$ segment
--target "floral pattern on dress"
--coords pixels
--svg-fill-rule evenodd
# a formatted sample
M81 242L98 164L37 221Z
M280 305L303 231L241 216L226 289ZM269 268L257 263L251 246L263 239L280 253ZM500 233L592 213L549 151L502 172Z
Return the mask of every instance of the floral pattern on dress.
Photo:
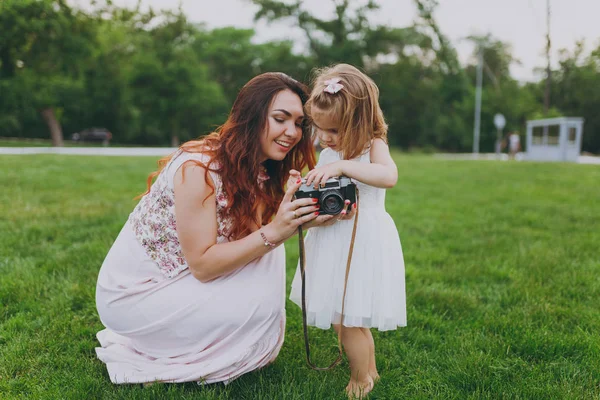
M140 201L129 216L129 220L138 241L152 260L156 262L161 272L169 278L173 278L183 271L188 268L176 231L174 190L168 185L167 172L170 168L166 167L160 174L148 193ZM228 201L222 189L222 183L220 177L217 173L211 173L215 186L215 193L217 213L217 243L226 242L233 222L227 209ZM260 184L269 179L266 170L261 170L257 180Z
M259 170L258 179L259 185L263 186L265 181L270 179L270 177L265 167L264 166Z

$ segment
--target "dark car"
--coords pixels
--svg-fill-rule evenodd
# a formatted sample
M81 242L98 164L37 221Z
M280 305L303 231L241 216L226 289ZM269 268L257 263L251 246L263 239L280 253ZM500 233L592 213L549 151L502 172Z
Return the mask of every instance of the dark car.
M101 142L104 146L108 145L112 137L111 132L104 128L90 128L74 133L72 136L72 140L77 143L90 142Z

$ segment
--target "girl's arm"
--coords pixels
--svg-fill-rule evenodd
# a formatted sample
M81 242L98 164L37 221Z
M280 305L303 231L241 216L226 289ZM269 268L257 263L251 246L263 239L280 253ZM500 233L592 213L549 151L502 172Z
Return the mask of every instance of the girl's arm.
M299 224L310 222L316 218L315 212L318 208L314 206L312 199L301 199L292 201L293 195L301 184L295 183L289 187L274 219L267 225L239 240L217 244L217 224L215 195L205 179L205 169L197 165L186 163L177 171L174 182L176 229L185 259L194 277L203 282L207 282L243 266L255 259L264 255L272 249L266 244L261 235L261 231L269 242L279 244L294 234ZM293 217L294 209L299 218ZM185 169L185 179L182 177Z
M383 188L393 188L397 182L398 174L397 167L390 154L388 145L381 139L375 139L372 141L371 154L371 163L367 164L346 160L341 160L315 169L309 172L306 177L306 182L309 186L312 182L316 185L320 183L323 184L330 178L335 176L344 175L371 186Z

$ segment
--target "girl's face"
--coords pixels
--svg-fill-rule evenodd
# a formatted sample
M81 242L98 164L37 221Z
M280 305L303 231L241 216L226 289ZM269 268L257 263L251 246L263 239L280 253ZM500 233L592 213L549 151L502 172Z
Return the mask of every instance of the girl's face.
M317 135L322 145L335 150L339 143L339 138L338 129L339 123L331 114L313 107L312 114L313 124L316 129Z
M266 131L260 138L261 153L262 157L261 162L269 159L279 161L283 160L291 149L302 139L302 123L304 118L303 106L300 97L290 90L283 90L275 96L269 109L267 118Z

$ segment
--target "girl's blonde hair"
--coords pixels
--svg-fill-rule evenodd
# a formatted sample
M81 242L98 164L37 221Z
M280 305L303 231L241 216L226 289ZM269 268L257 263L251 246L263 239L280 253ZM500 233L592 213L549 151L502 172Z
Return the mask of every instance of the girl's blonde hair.
M342 153L343 159L352 159L361 155L370 145L373 139L380 138L387 142L387 132L388 128L379 104L379 90L373 80L355 67L347 64L338 64L333 66L316 70L312 92L306 104L306 112L310 118L317 112L328 113L338 126L339 148ZM325 91L328 86L326 82L333 79L344 87L333 94L331 88Z

